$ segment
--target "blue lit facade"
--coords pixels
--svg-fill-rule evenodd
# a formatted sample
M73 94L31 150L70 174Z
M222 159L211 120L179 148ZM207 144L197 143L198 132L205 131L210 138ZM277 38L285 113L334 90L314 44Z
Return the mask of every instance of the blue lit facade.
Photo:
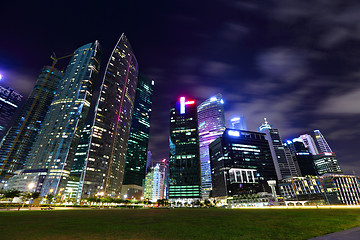
M0 179L6 180L13 175L15 171L22 169L34 143L34 141L37 137L51 103L54 97L60 81L64 73L50 66L45 66L41 71L32 92L26 101L19 114L3 140L0 150L0 164L3 168L0 168Z
M197 109L198 113L199 136L200 152L201 174L202 198L208 198L211 190L212 190L211 173L210 159L209 152L209 144L222 135L226 127L225 124L225 119L224 112L222 94L218 94L206 100L199 105Z
M60 189L64 189L70 173L75 154L90 106L91 99L93 92L93 87L97 79L100 65L100 54L98 40L93 43L86 44L75 51L65 72L62 80L46 117L37 140L34 144L30 155L24 166L29 169L48 169L48 174L44 182L41 194L42 196L52 192L57 193Z
M0 86L0 142L1 140L5 134L10 122L18 108L20 103L22 100L22 95L16 91L10 88L7 88Z

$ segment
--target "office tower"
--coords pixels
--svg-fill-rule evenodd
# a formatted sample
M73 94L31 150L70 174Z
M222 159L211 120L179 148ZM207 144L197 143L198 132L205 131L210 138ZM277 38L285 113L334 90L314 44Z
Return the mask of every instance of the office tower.
M169 199L194 199L202 197L200 189L201 183L200 158L197 109L195 100L189 100L184 97L180 97L179 101L172 103L170 111L170 132L169 149L170 147L169 156Z
M7 128L11 122L11 121L14 116L14 115L18 108L23 96L21 94L10 88L7 88L0 86L0 142L6 132Z
M210 98L201 103L197 108L198 116L199 135L200 153L201 175L201 182L202 198L208 198L212 188L211 179L211 172L209 150L209 144L217 138L222 135L225 129L225 120L222 95L218 94Z
M50 66L45 66L41 71L31 93L4 139L0 149L0 181L5 180L14 175L14 172L23 168L24 164L39 133L44 120L63 74L64 73Z
M31 153L24 166L29 169L48 169L48 173L42 188L41 195L43 196L51 192L57 193L59 189L64 189L70 173L75 154L90 106L91 99L93 91L93 87L96 82L100 65L100 54L98 41L87 44L75 50L68 66L67 67L56 94L52 102L37 139L33 146Z
M87 161L86 160L88 155L90 140L92 129L92 122L86 124L80 136L80 140L76 150L72 166L70 173L70 176L65 189L65 193L68 199L74 199L78 202L80 202L83 183L82 181L86 172L86 165Z
M286 151L290 151L294 161L299 167L302 176L312 175L313 176L317 175L316 167L315 166L313 156L310 152L305 146L301 138L295 138L291 141L292 140L286 140L283 144Z
M139 74L134 104L134 108L133 113L128 144L125 167L124 174L123 185L135 185L142 186L143 182L145 178L148 146L150 127L150 122L154 81L142 74Z
M267 183L268 180L276 180L276 174L268 142L265 138L265 134L256 132L226 129L223 135L209 145L210 152L212 175L212 180L213 188L212 193L213 197L222 197L261 192L272 192Z
M259 131L266 134L265 138L269 143L269 145L277 176L278 180L279 180L293 176L300 176L301 174L294 161L292 157L286 154L278 129L273 128L270 126L265 117L265 123L259 127Z
M246 132L247 128L245 120L245 117L243 116L239 116L241 117L235 117L231 119L230 118L229 124L229 128L234 129L241 130L245 130Z
M338 162L335 154L330 152L323 152L319 154L314 156L314 163L316 167L318 174L321 175L327 173L342 173L342 171Z
M133 109L138 77L138 64L130 44L124 33L122 34L115 46L108 62L102 84L95 111L95 116L92 131L90 138L89 150L87 152L85 173L80 181L82 184L81 189L81 198L85 198L92 197L98 194L109 197L120 197L123 178L126 155Z
M307 134L304 134L299 137L302 139L302 140L306 148L308 148L312 155L318 155L319 153L318 149L317 148L314 140L311 135Z
M166 159L164 159L160 162L155 164L147 174L145 180L144 199L148 199L151 201L155 202L160 199L166 199L166 190L167 168L167 164Z
M319 130L314 130L315 137L319 147L320 151L320 153L326 153L324 152L331 153L333 152L329 145L328 144L324 137Z

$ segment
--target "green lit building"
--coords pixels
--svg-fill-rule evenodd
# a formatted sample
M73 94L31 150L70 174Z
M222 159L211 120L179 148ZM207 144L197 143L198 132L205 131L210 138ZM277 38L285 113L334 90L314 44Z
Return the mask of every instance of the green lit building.
M180 97L179 101L172 103L170 111L170 137L169 142L170 146L169 161L169 180L168 199L197 199L201 198L201 180L200 161L199 138L197 108L196 104L194 100L186 100L185 97Z
M149 136L150 126L150 122L154 81L139 73L134 106L132 121L130 131L124 174L123 185L135 185L142 186L143 182L145 178L146 170L147 156Z

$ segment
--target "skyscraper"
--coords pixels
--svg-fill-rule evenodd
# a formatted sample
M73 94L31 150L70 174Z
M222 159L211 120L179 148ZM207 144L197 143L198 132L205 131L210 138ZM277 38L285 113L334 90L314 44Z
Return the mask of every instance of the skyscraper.
M100 54L98 40L93 43L86 44L75 51L65 72L63 78L48 112L46 116L38 138L34 144L30 155L26 163L26 168L35 169L48 169L48 173L43 185L41 194L44 195L50 192L57 193L59 189L64 188L69 176L75 154L89 109L93 90L93 86L96 82L100 65Z
M147 174L145 180L144 198L152 201L155 202L160 199L165 199L166 197L166 190L167 166L166 159L164 159L160 162L155 164Z
M21 94L10 88L7 88L0 86L0 142L6 132L7 128L11 122L11 120L14 116L14 115L18 108L23 96Z
M319 153L318 149L317 148L314 140L311 135L307 134L304 134L299 137L302 139L305 146L305 147L309 149L309 150L312 154L313 155L318 155Z
M218 138L208 146L210 150L213 188L212 193L214 197L222 197L261 192L270 191L267 180L276 180L276 174L268 142L265 138L265 134L254 132L230 129L226 129L222 136Z
M242 130L247 130L246 122L245 121L245 117L243 116L239 116L241 117L235 117L231 119L230 118L229 124L229 128L233 129Z
M169 146L170 150L169 157L169 199L193 199L200 198L201 194L200 190L201 184L200 157L197 109L195 100L188 100L184 97L180 97L179 101L172 103L170 111L170 133Z
M326 153L324 152L330 153L334 152L332 150L328 144L324 137L321 133L320 130L314 130L315 137L319 147L320 151L320 153Z
M128 144L125 167L123 185L135 185L142 186L143 181L145 178L147 158L148 145L150 128L150 121L152 102L153 89L154 85L154 81L148 78L142 74L139 74L138 79L131 126Z
M135 96L138 78L138 64L130 44L124 33L122 34L115 46L108 62L105 73L95 111L95 116L89 146L87 153L83 177L80 181L83 185L78 188L81 189L81 198L86 198L100 193L105 196L113 197L120 196L123 178L126 155Z
M285 140L287 141L283 144L286 151L287 148L289 152L290 151L292 156L294 160L298 165L302 176L312 175L313 176L317 175L316 167L315 167L313 155L310 153L309 149L306 148L301 138L295 138L292 140Z
M265 123L259 127L259 131L266 134L265 138L268 140L270 149L276 172L278 180L282 180L282 179L294 176L299 176L301 175L300 171L294 161L292 157L286 154L278 129L273 128L270 126L265 117Z
M33 90L21 110L18 117L14 121L12 126L5 137L0 149L0 179L7 179L12 176L15 171L23 168L24 164L39 133L44 120L55 94L60 81L64 73L50 66L45 66L41 71L33 89Z
M318 174L321 175L327 173L342 173L342 171L340 165L339 165L335 154L334 153L324 152L317 155L315 155L314 158L314 163L316 167Z
M208 198L212 188L211 177L211 171L209 151L209 144L217 138L222 135L225 129L225 120L222 95L218 94L206 100L199 105L197 109L198 115L199 136L200 152L201 174L202 198Z

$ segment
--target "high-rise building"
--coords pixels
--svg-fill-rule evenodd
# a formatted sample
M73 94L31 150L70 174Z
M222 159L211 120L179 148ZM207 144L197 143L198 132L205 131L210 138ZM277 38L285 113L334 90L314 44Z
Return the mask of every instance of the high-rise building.
M235 117L229 120L229 128L234 129L241 130L245 130L245 131L247 130L247 126L245 121L245 117L243 116L239 116L241 117Z
M125 34L122 34L115 46L107 65L95 111L95 116L89 146L87 153L83 176L80 180L81 198L85 198L92 197L98 194L111 197L120 197L127 149L135 96L138 78L138 64L131 46Z
M209 151L209 144L222 135L226 127L225 124L225 119L224 112L222 94L218 94L206 100L199 105L197 109L198 114L199 136L200 152L201 174L201 182L202 198L208 198L212 188L211 177L211 171Z
M11 122L11 121L21 102L23 96L21 94L10 88L7 88L0 86L0 142L6 132L7 128Z
M318 174L321 175L327 173L342 173L342 171L339 164L338 163L336 156L334 153L324 152L314 156L314 163L316 167Z
M314 130L315 137L319 147L320 151L320 153L331 153L333 152L329 145L325 139L324 137L319 130Z
M230 129L226 129L223 135L209 145L211 162L213 188L212 193L213 197L224 197L261 192L271 192L271 189L267 182L277 178L268 142L265 138L265 134L256 132L238 130Z
M313 155L318 155L319 153L319 152L317 148L314 140L311 135L307 134L304 134L299 137L302 139L302 140L306 148L310 149L309 150L312 154Z
M184 97L180 97L179 101L172 103L170 111L170 133L169 146L170 150L169 155L169 199L194 199L201 198L201 179L200 162L199 141L198 124L197 109L195 100L189 100Z
M93 91L93 87L97 79L100 65L100 54L98 40L93 43L86 44L75 51L65 72L55 96L51 104L49 111L46 116L37 139L32 148L31 154L25 164L25 168L36 169L48 169L48 173L42 188L41 195L45 195L50 192L57 194L58 191L65 188L70 172L80 138L90 106Z
M0 152L0 181L5 180L14 175L14 172L23 168L24 164L39 133L44 120L55 94L60 81L64 73L50 66L45 66L41 71L33 89L12 126L7 133L1 145Z
M154 81L150 79L142 74L139 74L138 79L131 126L128 144L124 174L123 185L135 185L142 186L143 182L145 178L149 137L150 127L150 122Z
M291 141L292 140L287 140L283 143L285 150L291 152L294 162L298 165L302 176L312 175L313 176L317 175L316 167L315 167L313 155L310 153L309 149L306 148L301 138L295 138Z
M148 199L154 202L155 202L160 199L166 199L166 190L167 168L167 164L166 159L164 159L160 162L155 164L147 174L145 179L144 198L144 199Z
M271 153L275 168L278 180L294 176L300 176L301 174L296 163L294 162L293 158L286 153L278 129L273 128L270 126L265 117L265 123L259 127L259 131L266 134L265 138L268 140Z

